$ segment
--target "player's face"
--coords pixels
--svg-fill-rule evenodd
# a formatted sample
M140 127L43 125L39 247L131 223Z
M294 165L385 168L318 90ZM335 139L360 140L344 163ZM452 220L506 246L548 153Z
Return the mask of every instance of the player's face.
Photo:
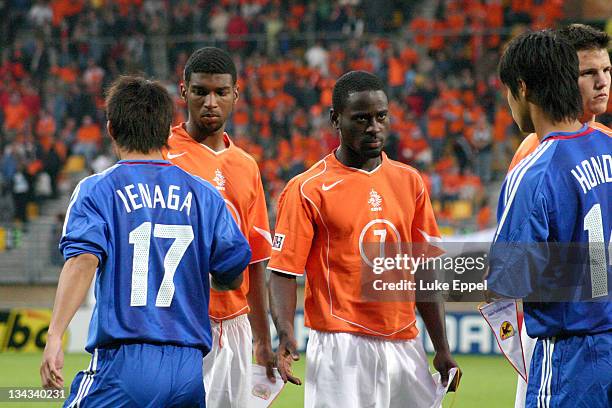
M536 131L530 114L529 109L528 103L524 95L521 95L521 91L519 88L519 96L516 98L513 96L511 90L507 87L507 98L512 114L513 119L521 131L525 133L530 133Z
M609 55L606 49L595 49L593 50L584 50L578 51L579 65L580 74L579 79L579 86L583 101L583 105L585 116L588 116L587 120L590 120L593 115L599 115L606 112L610 90L611 80L611 64Z
M192 73L189 82L181 86L181 95L186 102L188 107L190 121L205 135L214 134L224 130L225 123L232 111L235 103L238 98L238 88L233 84L231 74L222 74Z
M366 160L379 157L382 151L389 130L388 105L388 100L384 91L368 91L349 93L344 110L340 113L332 116L332 123L340 130L341 144L355 155Z

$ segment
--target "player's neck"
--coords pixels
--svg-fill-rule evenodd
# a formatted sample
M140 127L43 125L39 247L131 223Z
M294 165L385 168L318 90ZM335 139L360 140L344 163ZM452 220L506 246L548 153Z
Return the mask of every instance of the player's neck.
M575 132L581 129L583 125L577 120L572 121L567 121L554 123L550 122L544 124L536 125L535 127L536 133L540 139L540 141L546 136L551 133L568 133ZM538 135L542 135L541 137Z
M596 116L597 115L591 114L585 114L580 120L581 123L589 123L595 122Z
M185 123L185 129L187 132L195 141L204 145L215 151L220 151L226 148L225 140L224 136L225 132L225 126L223 126L218 130L212 133L205 133L197 126L190 120Z
M349 148L344 148L341 146L335 151L335 156L339 162L348 167L359 169L366 171L372 171L381 164L382 160L382 156L380 154L377 158L365 159L352 153Z
M532 109L531 115L536 134L537 134L540 141L549 134L553 132L576 132L582 127L582 123L578 120L573 119L558 122L554 122L551 118L538 109Z
M115 150L120 160L164 160L163 156L160 150L148 153L137 152L127 151L119 148Z

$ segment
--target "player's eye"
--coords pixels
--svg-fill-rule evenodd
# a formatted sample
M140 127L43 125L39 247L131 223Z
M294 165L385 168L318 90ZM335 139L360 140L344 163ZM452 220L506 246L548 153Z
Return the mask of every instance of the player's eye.
M385 120L387 117L387 112L382 112L378 114L377 117L379 121Z

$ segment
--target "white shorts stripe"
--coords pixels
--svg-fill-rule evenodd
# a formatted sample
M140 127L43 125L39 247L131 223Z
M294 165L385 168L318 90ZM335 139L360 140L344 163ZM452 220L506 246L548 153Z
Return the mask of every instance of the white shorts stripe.
M83 389L87 381L88 375L90 374L87 374L91 371L93 364L93 359L94 357L93 354L87 369L79 385L79 387L76 395L74 400L73 401L68 407L69 408L73 408L83 391Z
M553 337L550 342L549 349L549 354L548 358L549 362L548 366L549 368L548 370L549 372L545 400L545 407L550 408L550 401L552 396L551 389L552 380L553 374L553 356L556 339Z
M88 393L94 380L95 373L97 369L98 351L96 347L86 374L81 381L77 395L74 401L70 404L68 408L72 408L74 407L79 408L82 400Z
M548 345L548 339L544 339L542 342L543 351L542 356L543 360L541 370L541 381L537 399L537 408L543 408L543 401L542 397L543 391L545 387L545 380L547 371L547 367Z

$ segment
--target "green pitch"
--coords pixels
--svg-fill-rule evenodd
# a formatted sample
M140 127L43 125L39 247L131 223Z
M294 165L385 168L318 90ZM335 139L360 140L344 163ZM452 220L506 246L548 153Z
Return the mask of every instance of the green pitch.
M501 357L477 356L457 356L456 359L464 373L459 391L456 396L449 394L443 407L450 408L453 398L457 398L452 408L499 407L513 407L517 375L508 363ZM28 387L39 386L40 382L38 372L41 354L28 354L0 353L0 387ZM272 406L276 408L294 408L303 406L303 387L288 384ZM68 387L77 371L87 368L89 361L89 354L67 354L65 360L64 375ZM59 406L58 404L36 403L8 403L0 400L0 408L23 407L32 406L38 408ZM305 364L303 355L295 367L295 373L304 381Z

